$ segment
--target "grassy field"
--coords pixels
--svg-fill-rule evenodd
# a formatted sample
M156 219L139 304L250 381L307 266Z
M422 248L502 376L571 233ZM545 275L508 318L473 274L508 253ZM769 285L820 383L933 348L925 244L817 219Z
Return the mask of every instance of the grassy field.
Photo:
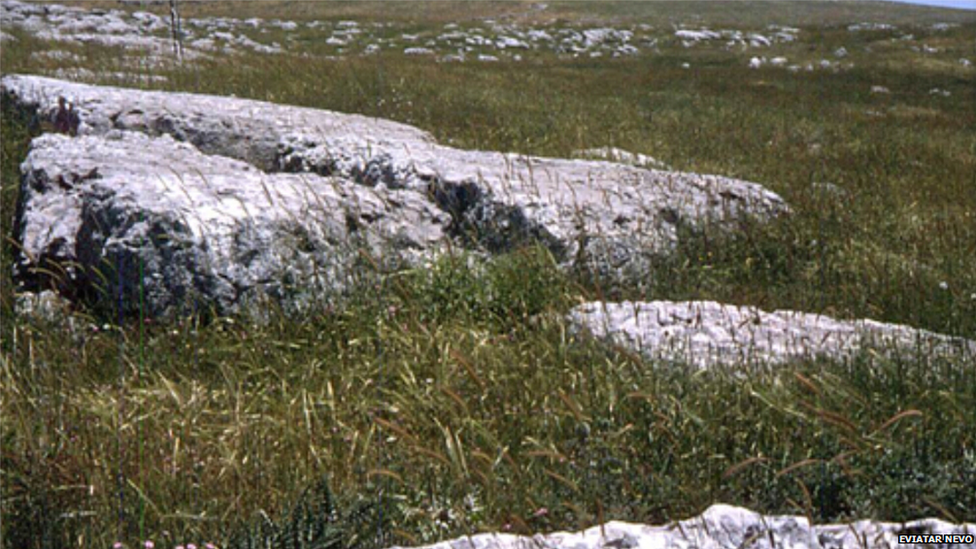
M599 283L559 273L545 249L526 248L472 271L464 254L445 258L429 271L384 278L343 309L256 326L230 318L208 322L98 324L76 331L21 319L12 312L11 231L21 162L37 127L8 104L3 104L0 224L5 240L0 264L2 547L133 547L149 539L166 548L189 542L234 547L277 535L281 548L302 528L319 529L333 547L377 547L428 542L480 531L536 532L579 528L612 519L657 522L695 515L715 501L743 505L757 511L806 515L817 522L861 518L904 520L926 516L976 522L976 366L927 359L812 362L742 374L724 368L699 372L678 364L653 363L570 333L561 315L573 304L604 295ZM677 169L725 175L761 183L784 197L795 213L766 226L746 225L740 235L686 234L676 255L657 264L641 290L625 288L608 298L703 299L896 322L976 340L976 71L958 59L975 60L976 14L874 2L770 3L738 2L556 3L538 13L527 3L186 3L184 17L217 15L393 21L412 32L493 17L521 24L571 26L651 24L670 31L670 23L755 30L772 23L799 27L798 39L763 51L683 46L671 37L635 57L589 59L527 51L524 61L445 63L388 52L372 56L233 55L187 64L131 69L135 54L112 48L41 41L14 27L0 52L3 73L54 74L58 69L88 68L101 83L244 97L383 117L414 124L455 146L561 157L583 148L613 146L653 156ZM781 67L746 68L752 55L784 55L802 66L828 59L842 63L840 70L789 71ZM848 25L865 21L894 23L900 30L850 31ZM79 62L34 55L50 49L75 53Z

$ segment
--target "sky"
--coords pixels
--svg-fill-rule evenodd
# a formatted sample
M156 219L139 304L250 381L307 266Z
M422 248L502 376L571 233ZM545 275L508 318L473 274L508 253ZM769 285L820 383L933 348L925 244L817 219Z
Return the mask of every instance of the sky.
M976 10L976 0L887 0L894 2L916 4L922 5L946 7L959 9Z

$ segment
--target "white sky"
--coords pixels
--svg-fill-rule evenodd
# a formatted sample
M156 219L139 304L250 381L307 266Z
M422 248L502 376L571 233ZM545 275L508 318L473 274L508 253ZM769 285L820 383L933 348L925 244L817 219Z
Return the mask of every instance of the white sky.
M887 0L894 2L946 7L959 9L976 10L976 0Z

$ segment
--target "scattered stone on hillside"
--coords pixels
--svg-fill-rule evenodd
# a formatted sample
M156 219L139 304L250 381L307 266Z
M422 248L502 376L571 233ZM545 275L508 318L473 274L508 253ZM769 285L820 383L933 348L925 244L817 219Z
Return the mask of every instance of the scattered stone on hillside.
M494 152L459 150L437 144L429 134L413 127L381 119L232 98L91 86L38 77L11 75L1 79L4 99L49 119L56 111L59 97L69 99L79 117L78 135L102 137L118 130L170 136L210 156L215 164L198 168L204 174L221 172L216 168L246 172L242 166L222 163L232 158L252 164L253 173L289 172L335 177L383 193L403 191L446 216L444 232L460 246L497 254L536 240L545 244L563 267L593 274L611 283L643 280L652 261L675 248L679 226L734 230L745 216L764 220L789 211L780 197L756 184L717 176L643 169L614 162L542 158ZM135 155L107 153L113 147L124 148L136 138L112 141L83 141L94 149L87 161L79 148L69 157L83 167L71 168L76 175L113 170L120 174ZM76 247L69 229L56 244L44 226L52 220L39 217L26 256L60 258L58 249ZM23 192L28 211L50 203L62 211L77 207L78 194L57 192L58 185L42 185L43 191ZM25 168L27 186L35 173L44 182L46 170L62 169L50 141L41 140ZM181 148L191 174L200 161ZM160 230L189 231L192 225L162 224ZM154 187L145 189L160 201L173 200ZM178 285L197 276L189 272L172 276ZM241 176L242 185L260 185L260 178ZM207 288L227 292L216 280L206 282ZM57 142L70 151L74 142ZM187 257L210 253L195 249ZM162 165L180 166L178 158ZM140 204L141 197L133 196L126 200ZM160 152L173 148L161 141ZM56 224L62 230L67 222L64 218ZM18 222L30 223L27 213ZM264 196L249 189L249 196ZM105 231L123 230L109 225Z
M45 290L38 292L28 292L17 295L16 299L15 308L21 316L51 324L59 324L70 321L71 303L56 292L49 290Z
M62 50L48 50L44 51L36 51L31 54L31 59L44 59L58 61L62 61L78 63L82 62L85 59L80 55Z
M150 50L156 53L164 52L172 48L171 43L163 38L148 35L149 28L144 25L142 20L134 19L129 23L124 19L132 19L120 10L87 10L83 8L67 7L55 4L43 5L12 0L3 0L0 4L0 19L6 25L22 28L40 38L72 43L97 43L112 46Z
M784 547L795 549L888 549L899 545L898 534L919 535L909 541L920 546L945 547L945 541L934 542L928 534L959 534L962 541L956 547L976 548L976 544L967 541L976 533L976 523L954 524L931 518L902 523L892 523L864 520L843 524L811 525L806 517L783 515L777 516L761 515L744 508L716 503L696 517L660 526L654 526L614 521L579 532L559 532L529 537L510 534L482 533L419 547L414 549L521 549L532 547L551 549L629 549L672 548L731 549L741 548L768 549Z
M791 42L795 40L798 29L787 27L769 26L770 30L777 31L769 36L755 32L744 32L740 30L727 30L716 31L705 29L698 30L682 29L676 30L674 34L676 38L680 39L683 46L687 48L703 42L723 40L727 49L738 46L744 47L761 48L769 47L778 42Z
M671 170L671 168L664 163L652 157L644 155L639 153L635 154L625 150L614 147L601 147L574 151L572 155L574 158L600 160L605 160L642 168L665 170Z
M867 348L889 357L917 355L923 357L947 357L976 359L976 342L937 334L900 325L882 323L871 320L843 321L820 315L790 311L765 312L753 307L741 307L708 301L675 302L673 301L611 303L591 302L575 307L569 314L570 321L578 328L648 358L683 362L702 368L718 364L780 364L799 359L825 358L847 360L860 356Z
M896 30L896 27L892 25L884 23L868 22L864 22L847 26L847 30L852 32L867 31L891 31Z
M506 23L490 20L483 20L463 29L454 23L443 26L446 31L433 37L423 33L400 33L397 39L404 43L397 51L408 50L407 54L421 53L409 46L423 47L432 51L434 59L444 60L444 56L454 56L459 47L463 47L468 58L489 61L507 58L510 51L549 51L574 57L631 56L640 54L643 46L657 51L657 43L665 34L644 23L626 28L580 26L573 28L551 24ZM172 45L168 19L143 11L128 14L121 10L99 10L48 4L41 6L16 0L0 0L0 15L5 25L20 28L41 38L72 43L94 43L147 51L143 59L154 65L173 62ZM245 20L229 17L198 17L183 20L184 54L191 60L220 54L247 51L269 54L283 53L287 48L277 43L266 44L255 38L275 28L285 33L285 44L292 43L293 34L301 28L322 30L322 42L335 48L335 54L364 50L371 44L385 43L392 48L396 47L379 29L402 26L389 23L361 25L353 21L313 21L301 25L292 21L252 19ZM681 29L674 34L686 46L718 40L727 41L727 46L762 47L795 40L798 29L770 25L766 34L728 29L718 31ZM510 59L522 60L520 54Z
M685 29L681 29L676 31L675 32L675 36L683 40L696 42L710 40L716 40L721 38L721 34L710 30L699 30L697 31Z
M820 182L816 181L811 183L812 190L822 195L833 198L842 198L848 196L849 192L842 187L836 184L828 182Z

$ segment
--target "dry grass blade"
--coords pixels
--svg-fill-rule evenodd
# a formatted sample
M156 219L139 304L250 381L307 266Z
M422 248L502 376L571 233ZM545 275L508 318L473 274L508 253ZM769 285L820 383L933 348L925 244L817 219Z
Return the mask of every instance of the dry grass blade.
M384 419L374 416L373 421L381 427L393 432L401 437L403 440L412 444L417 444L417 438L404 428Z
M927 496L922 496L921 498L926 504L930 506L937 511L948 521L952 523L958 523L961 521L957 517L942 505Z
M557 391L558 398L563 402L578 422L583 422L589 419L583 414L579 407L574 400L561 389Z
M820 408L805 402L800 402L801 406L806 407L819 417L826 422L844 429L852 433L856 433L857 429L855 425L843 415Z
M544 468L543 472L548 476L568 487L575 493L579 493L579 488L577 484L569 479L553 471Z
M812 458L802 460L787 467L779 471L774 475L777 477L781 477L795 470L812 465L815 465L819 463L824 463L823 460Z
M798 382L799 382L808 390L816 395L821 396L821 392L811 380L805 376L798 372L794 372L794 376Z
M903 419L910 417L924 417L924 414L920 410L914 409L910 409L899 412L887 420L883 423L870 434L872 436L888 429Z
M367 472L366 475L367 479L379 476L390 478L398 482L403 483L404 479L400 475L395 472L388 469L374 469Z
M454 348L449 349L450 356L454 358L465 370L468 374L483 390L486 386L484 381L477 373L469 361L458 351Z
M761 456L755 456L746 459L729 467L722 475L722 478L728 478L733 476L752 465L759 463L764 463L769 461L768 458Z

